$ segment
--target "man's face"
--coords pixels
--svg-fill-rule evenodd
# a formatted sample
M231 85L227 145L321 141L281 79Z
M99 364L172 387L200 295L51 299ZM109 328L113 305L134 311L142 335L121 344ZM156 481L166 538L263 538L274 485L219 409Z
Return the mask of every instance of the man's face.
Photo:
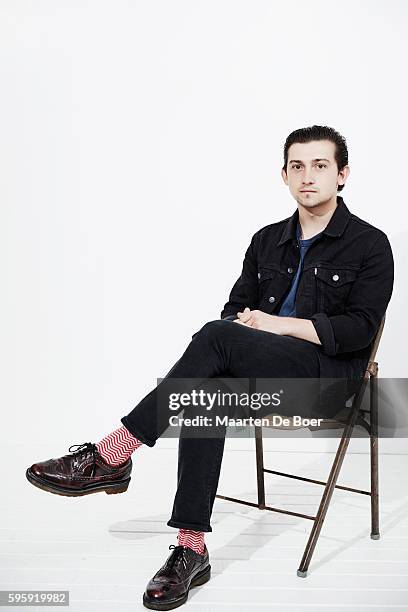
M298 203L306 208L313 208L330 200L336 201L337 185L343 185L349 173L348 165L339 173L334 156L335 152L335 144L327 140L304 143L295 143L289 147L288 154L287 173L282 168L282 176L292 195Z

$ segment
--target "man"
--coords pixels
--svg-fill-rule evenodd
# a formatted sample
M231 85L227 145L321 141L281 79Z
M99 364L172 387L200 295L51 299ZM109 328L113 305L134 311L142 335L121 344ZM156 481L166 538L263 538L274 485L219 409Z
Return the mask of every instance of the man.
M391 297L393 286L393 257L387 235L351 213L338 193L343 189L349 174L346 140L330 127L314 126L293 131L285 141L282 177L299 206L290 218L268 225L255 233L245 254L242 271L218 320L208 322L195 334L183 354L164 379L212 379L225 376L236 378L333 378L361 379L368 361L371 345ZM171 545L172 553L148 584L143 597L144 606L153 609L172 609L185 603L191 587L205 583L210 577L209 556L203 533L212 531L210 520L220 472L225 439L225 426L218 436L198 438L180 435L179 446L178 484L171 517L167 524L178 529L178 546ZM128 488L132 466L130 455L143 443L152 447L168 425L168 411L156 401L161 382L127 415L121 418L122 426L99 442L80 445L69 455L34 464L26 471L29 482L44 490L63 495L83 495L103 490L109 493L122 493Z

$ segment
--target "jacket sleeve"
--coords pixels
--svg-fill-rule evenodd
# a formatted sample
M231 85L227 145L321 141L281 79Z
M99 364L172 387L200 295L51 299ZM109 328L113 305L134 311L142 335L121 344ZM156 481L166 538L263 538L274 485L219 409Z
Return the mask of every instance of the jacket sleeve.
M311 319L321 343L324 354L331 356L341 353L357 351L370 345L375 336L381 321L385 313L393 291L394 271L394 262L391 247L386 235L382 232L381 235L369 249L368 253L349 294L344 314L329 316L322 312L316 313Z
M229 301L225 304L221 314L221 319L228 319L233 320L237 318L237 311L243 311L247 305L251 310L256 308L258 304L258 273L255 240L256 242L256 233L252 238L250 244L245 253L241 274L233 286L229 296Z

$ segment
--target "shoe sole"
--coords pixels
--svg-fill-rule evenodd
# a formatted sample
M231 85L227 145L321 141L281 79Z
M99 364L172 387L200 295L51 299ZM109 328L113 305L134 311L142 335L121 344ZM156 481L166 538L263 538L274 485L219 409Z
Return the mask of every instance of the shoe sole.
M28 467L26 471L26 477L31 484L44 491L63 496L73 497L82 496L98 492L105 492L108 494L117 494L126 492L128 488L131 478L110 484L104 483L89 486L81 490L74 490L67 488L57 486L33 474Z
M158 610L162 610L164 611L173 609L182 605L187 601L188 596L190 588L201 585L209 581L211 576L211 564L205 570L197 575L192 581L188 590L187 593L177 600L170 602L155 602L151 600L146 598L145 593L143 596L143 605L149 609Z

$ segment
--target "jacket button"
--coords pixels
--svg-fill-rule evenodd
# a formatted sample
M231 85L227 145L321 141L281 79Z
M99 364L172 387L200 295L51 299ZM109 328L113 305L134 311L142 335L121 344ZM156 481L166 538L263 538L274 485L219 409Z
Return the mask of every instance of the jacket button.
M292 273L293 272L293 268L292 267L288 267L287 271L289 272L287 273Z
M271 296L270 298L269 296L269 302L272 303L275 301L275 297Z
M261 273L259 271L257 277L258 275L258 279L262 278L261 277Z
M339 275L335 274L335 276L334 274L332 278L333 280L334 281L338 281L339 279Z

